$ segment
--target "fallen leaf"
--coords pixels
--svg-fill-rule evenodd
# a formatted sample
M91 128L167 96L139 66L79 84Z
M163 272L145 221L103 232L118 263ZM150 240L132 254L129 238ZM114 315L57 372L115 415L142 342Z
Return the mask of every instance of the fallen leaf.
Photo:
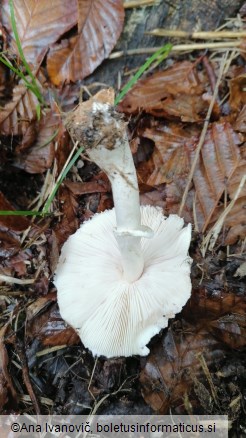
M224 235L223 244L227 245L231 245L235 243L238 239L244 240L246 236L245 210L246 206L246 185L244 185L241 190L236 201L233 206L233 207L225 218L223 225L224 225ZM240 147L240 159L238 165L233 172L232 177L228 180L226 189L231 201L233 199L243 177L246 173L246 149L245 145ZM225 208L225 205L221 205L216 208L211 219L211 224L215 223L223 212Z
M55 100L58 104L60 109L65 113L72 111L79 102L80 99L83 94L83 87L80 83L76 82L77 83L64 84L61 88L57 88L53 87L53 90L52 90L54 94Z
M246 95L245 91L246 83L246 74L241 74L230 80L229 84L230 92L230 96L229 103L232 110L237 112L241 110L246 103Z
M164 210L166 206L165 199L165 191L159 187L157 188L159 189L149 191L142 194L140 194L140 201L141 205L147 205L158 206L162 208Z
M21 144L16 147L15 151L16 153L20 153L25 151L31 147L34 143L37 137L37 124L36 120L33 120L29 125L26 130L21 141Z
M13 90L13 96L11 101L4 106L0 113L0 130L2 135L24 135L30 124L37 116L36 109L39 103L37 98L26 86L22 84L18 84Z
M0 226L3 230L7 230L15 234L15 236L27 229L30 225L30 221L24 216L15 216L9 215L5 216L1 215L0 218ZM2 192L0 192L0 210L6 210L13 211L15 210L12 205L6 198Z
M229 230L225 236L223 242L224 245L231 245L235 243L239 238L243 241L246 237L246 225L245 220L246 200L245 196L238 199L235 203L232 209L229 213L225 219L224 224L225 229ZM220 208L220 212L222 213L222 208ZM219 213L217 216L219 217Z
M154 170L148 179L147 184L155 186L165 183L169 183L179 178L186 178L189 172L190 168L189 150L195 149L195 147L197 140L197 136L184 129L182 125L172 124L158 124L157 128L146 128L141 135L148 138L155 142L155 147L151 158L152 158L154 166Z
M25 57L28 62L34 64L38 64L43 59L51 44L55 43L62 35L76 25L78 18L77 0L71 0L68 2L63 2L59 0L24 0L16 0L13 2L15 18L18 34ZM2 11L2 17L3 23L8 30L12 37L12 49L18 57L19 52L15 42L11 26L9 0L3 0Z
M37 138L33 146L29 148L26 152L18 154L14 161L14 166L22 169L29 173L35 174L38 173L42 173L49 169L53 163L55 152L55 143L56 137L58 133L59 126L61 122L60 118L57 114L52 111L43 116L39 125Z
M86 182L73 182L69 180L64 180L64 184L75 196L79 195L82 195L92 193L104 193L109 192L111 191L111 187L108 179L105 173L101 172L100 173L93 177L90 181Z
M179 214L179 209L182 198L186 185L186 181L183 179L177 179L176 181L171 183L166 186L166 210L168 214ZM195 198L195 193L192 188L188 193L185 205L182 212L182 216L186 223L191 223L195 222L196 223L203 221L203 216L198 212L194 210ZM195 220L194 218L195 215Z
M65 187L60 187L59 192L59 197L60 207L62 214L61 218L54 228L54 231L56 235L57 241L59 245L63 244L68 238L72 234L76 231L79 225L78 220L76 215L77 211L77 203L73 195L70 190Z
M118 106L119 110L128 114L136 113L143 110L158 117L163 116L173 118L178 118L182 120L191 122L200 121L206 113L209 104L207 99L203 100L202 95L206 91L207 81L206 77L196 69L196 65L188 61L184 61L176 64L164 71L155 73L151 76L145 79L139 80L137 84L130 90L122 101Z
M0 226L0 259L10 257L17 253L20 249L20 243L17 237L18 236L14 237L12 233L5 230L3 231Z
M231 349L237 350L246 346L246 313L242 314L237 314L233 313L228 315L227 315L220 318L216 321L211 322L210 326L211 332L213 332L214 336L222 342L228 345ZM246 306L244 302L244 309L246 312Z
M230 179L238 165L240 158L240 154L238 146L241 142L240 138L233 130L230 124L226 122L213 123L208 130L205 139L193 176L193 181L195 189L196 199L196 211L199 217L198 224L199 229L204 232L210 222L211 218L226 187L226 182ZM196 153L192 151L190 153L192 162Z
M189 395L192 389L194 379L201 381L204 375L199 358L202 355L205 360L208 367L217 363L217 365L224 355L217 340L210 335L207 330L199 326L193 325L183 322L182 324L178 322L171 328L166 331L159 346L153 348L153 352L148 356L146 364L140 375L140 381L142 388L142 392L144 399L152 408L160 414L166 414L170 408L178 408L182 407L184 413L184 398Z
M241 132L246 133L246 105L244 105L242 109L238 115L234 125L234 129L237 131Z
M228 182L228 186L227 188L230 198L232 200L236 192L243 177L246 173L246 145L243 145L240 149L240 159L238 165L235 170L232 176ZM239 198L242 197L246 197L246 184L242 189L239 194Z
M50 234L47 239L49 246L47 250L48 259L49 263L49 267L51 276L53 276L54 273L59 259L59 247L56 235L52 229L51 229L49 233Z
M78 23L78 36L73 37L68 40L62 40L61 44L54 45L49 52L47 59L47 68L52 84L59 85L66 82L75 82L91 74L100 63L108 56L115 45L119 37L122 30L124 17L124 10L122 0L92 0L89 2L86 0L78 0L78 7L79 14Z
M232 313L244 315L246 310L246 301L245 296L241 296L231 292L226 292L216 289L217 285L211 280L212 285L215 292L211 293L209 285L206 285L206 281L203 281L202 285L198 288L194 288L190 299L183 310L183 316L189 323L194 325L197 321L201 321L209 328L211 322L216 321Z
M66 325L63 319L62 319L58 310L57 304L51 304L55 299L55 294L50 294L44 297L41 297L33 303L27 308L26 335L28 339L38 338L45 346L72 345L79 343L79 338L74 329Z

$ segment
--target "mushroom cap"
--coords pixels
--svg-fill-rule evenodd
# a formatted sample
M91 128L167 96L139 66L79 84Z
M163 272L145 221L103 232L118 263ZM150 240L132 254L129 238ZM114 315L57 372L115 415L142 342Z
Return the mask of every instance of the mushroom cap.
M114 209L96 215L90 220L86 222L71 236L63 246L54 281L57 288L59 306L62 317L77 330L84 345L92 351L93 355L109 357L139 355L147 355L149 350L146 346L150 339L168 325L168 319L179 313L189 298L191 291L190 270L191 258L187 255L191 237L191 225L184 227L184 220L176 215L163 216L161 208L150 206L141 206L141 223L153 229L154 237L150 239L142 238L141 243L144 259L144 271L139 279L131 283L123 279L122 275L121 256L114 233L116 222Z

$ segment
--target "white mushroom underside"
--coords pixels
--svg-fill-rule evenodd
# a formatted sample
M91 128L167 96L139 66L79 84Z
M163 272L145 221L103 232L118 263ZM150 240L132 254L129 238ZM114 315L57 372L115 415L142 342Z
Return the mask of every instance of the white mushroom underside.
M121 257L114 234L116 223L114 209L94 216L92 220L85 223L68 240L63 246L54 281L58 292L58 301L62 317L72 326L77 329L83 344L91 350L94 355L103 355L107 357L122 356L130 356L134 354L146 355L149 351L146 345L152 337L168 324L168 319L180 311L190 297L191 290L190 273L190 259L187 255L191 237L191 226L184 227L183 219L175 215L171 215L166 219L163 215L161 209L150 206L141 206L141 224L151 227L154 232L154 238L141 240L144 259L144 270L140 278L133 283L129 283L122 278Z

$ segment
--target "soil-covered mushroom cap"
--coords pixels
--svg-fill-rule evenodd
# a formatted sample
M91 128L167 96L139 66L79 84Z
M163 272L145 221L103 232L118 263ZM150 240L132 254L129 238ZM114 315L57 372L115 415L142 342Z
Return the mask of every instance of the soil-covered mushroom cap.
M167 218L163 216L161 209L150 206L141 206L141 223L154 231L154 237L150 239L142 238L141 243L144 260L144 269L141 276L135 281L131 282L124 280L120 251L114 233L116 222L114 209L94 216L91 220L85 223L68 240L64 245L55 276L55 283L58 293L58 301L62 317L72 326L77 329L83 343L95 355L102 355L107 357L139 355L146 355L149 351L146 345L152 337L168 324L168 319L179 313L189 298L191 293L190 266L191 260L188 255L191 236L191 225L184 227L183 219L175 215L171 215Z

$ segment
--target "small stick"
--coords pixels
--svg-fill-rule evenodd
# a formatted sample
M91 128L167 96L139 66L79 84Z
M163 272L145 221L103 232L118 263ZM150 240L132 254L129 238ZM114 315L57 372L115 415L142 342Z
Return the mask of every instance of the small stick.
M172 46L171 52L189 51L207 49L217 50L218 49L235 49L240 47L242 41L234 41L232 42L228 42L206 43L202 43L184 44L176 45ZM110 55L108 59L117 59L123 56L127 56L147 54L151 54L161 49L161 47L153 47L151 48L145 48L131 49L124 51L120 51L114 52Z
M31 383L29 376L29 370L23 343L19 338L16 343L16 349L21 363L23 379L25 385L29 395L32 402L37 415L41 415L41 410L38 399L37 398Z
M130 1L125 1L123 4L124 9L135 8L135 7L150 6L155 4L156 2L156 0L128 0Z
M1 281L12 284L12 283L22 285L33 284L35 282L35 278L33 279L24 279L24 280L9 276L0 274L0 281Z
M157 28L153 30L145 32L145 34L162 37L164 36L180 38L197 39L209 40L212 39L220 39L227 38L231 39L238 38L245 38L246 36L246 31L206 31L194 32L192 33L180 30L173 30L167 29Z

